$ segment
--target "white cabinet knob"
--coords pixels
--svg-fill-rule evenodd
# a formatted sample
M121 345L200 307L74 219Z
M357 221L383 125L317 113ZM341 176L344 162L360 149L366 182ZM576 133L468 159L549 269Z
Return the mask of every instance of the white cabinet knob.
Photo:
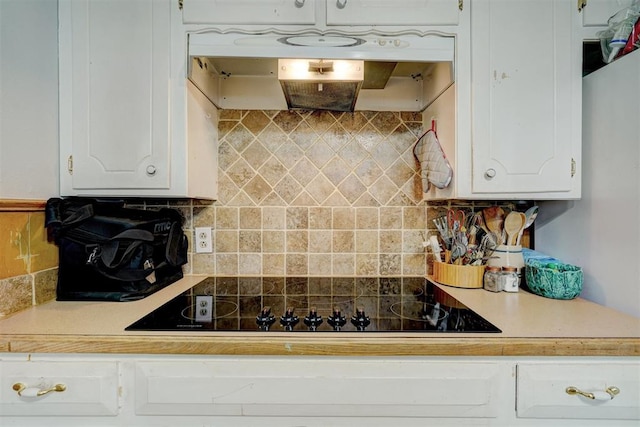
M155 166L153 165L148 165L146 169L146 173L151 176L155 175L155 174L157 170Z
M487 179L491 179L495 177L496 175L496 170L492 168L491 168L487 170L486 169L485 176Z

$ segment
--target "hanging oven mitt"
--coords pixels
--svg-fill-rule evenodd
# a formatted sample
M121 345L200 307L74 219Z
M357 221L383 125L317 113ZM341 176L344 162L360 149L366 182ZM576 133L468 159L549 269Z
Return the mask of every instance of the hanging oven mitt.
M428 192L431 184L441 189L446 187L450 184L453 175L453 171L438 140L434 130L430 129L419 138L413 150L415 156L419 162L421 167L421 176L423 187L423 192Z

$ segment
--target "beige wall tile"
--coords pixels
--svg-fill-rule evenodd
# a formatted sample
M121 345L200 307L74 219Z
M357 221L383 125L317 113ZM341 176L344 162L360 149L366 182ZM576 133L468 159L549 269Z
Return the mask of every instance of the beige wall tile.
M262 271L262 258L260 254L239 254L238 259L238 273L242 275L259 275Z
M337 253L332 255L333 273L334 275L339 276L343 275L347 276L351 276L355 274L355 254Z
M239 210L239 227L242 229L261 229L262 225L262 209L255 207L241 207Z
M216 255L212 253L195 253L192 255L191 270L192 274L204 274L213 275L217 274L215 266L216 262Z
M311 253L309 256L309 274L313 276L332 276L332 267L331 269L332 258L330 254L318 253L320 254ZM330 295L330 288L329 292L324 295Z
M378 241L379 243L379 232L376 230L358 230L355 232L356 252L359 253L379 253Z
M332 247L334 253L343 252L354 252L355 248L355 235L354 231L335 230L333 233Z
M286 251L290 253L291 252L301 252L307 253L309 250L309 235L307 230L296 230L292 231L286 231Z
M285 231L274 231L264 230L263 233L263 251L266 253L285 253Z
M353 230L355 227L355 209L348 207L338 207L333 209L333 228L338 229Z
M262 232L257 230L239 230L239 252L262 252Z
M238 252L239 246L238 240L239 240L239 231L223 230L216 230L215 233L215 243L214 241L215 252L221 253L224 252Z
M286 274L290 276L301 275L308 275L308 259L306 254L286 254Z
M285 268L284 270L285 261L285 257L283 253L275 253L277 254L269 253L265 253L263 256L263 274L268 275L272 275L281 276L285 274Z
M218 253L215 255L216 263L216 274L221 275L239 275L238 260L238 254L232 254Z
M309 252L314 253L327 253L332 251L332 232L327 230L311 230L309 233Z

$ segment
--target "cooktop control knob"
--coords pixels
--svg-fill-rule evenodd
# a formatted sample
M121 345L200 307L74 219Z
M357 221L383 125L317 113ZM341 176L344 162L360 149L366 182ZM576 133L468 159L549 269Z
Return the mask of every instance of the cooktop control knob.
M275 316L271 314L271 310L270 307L264 307L260 313L260 314L256 316L256 322L258 325L260 330L265 331L269 331L270 327L275 321Z
M369 317L365 313L364 309L360 307L356 309L356 313L351 317L351 323L355 326L358 331L365 331L367 326L371 323Z
M306 317L305 315L304 321L305 325L307 325L310 331L316 331L318 326L323 323L323 321L322 316L318 315L315 307L314 307L310 309L309 313Z
M294 314L294 308L288 308L285 313L281 316L280 321L281 325L283 326L285 331L292 331L294 326L299 322L298 316Z
M342 316L339 308L334 308L333 312L331 316L329 316L327 320L328 324L332 326L334 331L340 331L342 328L346 323L346 317Z

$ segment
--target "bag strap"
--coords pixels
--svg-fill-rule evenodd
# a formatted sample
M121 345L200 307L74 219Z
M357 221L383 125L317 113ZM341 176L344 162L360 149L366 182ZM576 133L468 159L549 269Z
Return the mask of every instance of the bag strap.
M135 229L128 229L111 238L100 246L99 251L99 258L106 267L110 269L119 268L128 263L138 247L139 247L145 242L154 242L154 236L150 231ZM125 251L119 259L115 259L118 253L123 244L127 244Z

